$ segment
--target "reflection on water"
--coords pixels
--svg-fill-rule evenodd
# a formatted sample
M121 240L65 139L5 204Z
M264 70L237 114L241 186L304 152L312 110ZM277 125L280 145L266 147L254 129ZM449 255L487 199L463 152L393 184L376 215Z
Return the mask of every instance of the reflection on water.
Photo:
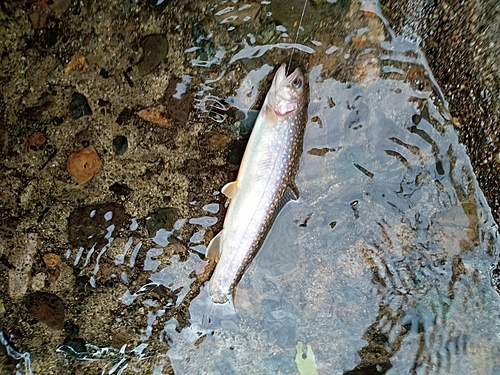
M372 16L378 9L370 2L363 2L364 14L355 2L349 11L359 28L343 30L344 45L328 33L308 34L300 46L274 39L263 45L252 33L247 35L232 49L218 48L206 63L199 54L192 63L203 68L220 64L218 79L208 80L198 93L197 108L215 121L225 122L226 102L245 112L257 102L259 84L272 69L262 58L274 53L283 61L293 45L300 51L301 64L308 68L310 92L309 119L304 141L304 151L296 180L301 199L287 205L279 215L262 248L240 282L235 301L239 317L239 332L216 327L207 332L189 324L189 300L199 292L205 263L202 259L206 244L213 235L211 227L219 222L220 203L207 203L194 218L175 218L171 227L156 229L149 239L139 232L137 222L128 230L112 225L113 214L99 212L96 218L104 223L99 240L88 237L78 253L71 255L82 268L90 267L89 259L97 257L93 275L99 272L99 258L107 251L114 251L114 262L124 286L121 302L143 326L140 342L157 347L146 365L129 350L121 352L120 363L107 372L123 371L131 360L135 368L149 368L152 374L168 373L167 356L175 374L297 374L297 345L314 349L314 364L319 374L500 374L499 300L490 283L490 269L498 250L497 230L448 115L445 99L433 79L422 54L411 41L397 37L381 19ZM222 23L229 23L229 32L251 20L268 1L252 7L219 7L213 10ZM211 93L237 63L247 64L259 62L242 82L233 83L233 96L221 99ZM193 51L203 49L214 36L200 33ZM112 244L117 230L127 234L122 245ZM287 37L285 25L274 27L282 39ZM237 23L238 11L250 19ZM336 74L339 64L349 67ZM183 241L189 243L189 250L181 249ZM131 273L136 281L129 285Z

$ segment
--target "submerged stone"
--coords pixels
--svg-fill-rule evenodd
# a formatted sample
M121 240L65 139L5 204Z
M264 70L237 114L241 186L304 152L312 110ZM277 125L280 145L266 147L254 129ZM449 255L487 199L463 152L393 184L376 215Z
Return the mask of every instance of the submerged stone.
M105 237L108 233L111 237L124 226L126 220L128 220L128 216L123 206L116 203L105 203L107 204L85 206L75 209L70 215L68 219L68 239L70 244L75 248L84 247L89 248L95 244L101 247L109 241Z
M167 40L165 36L160 34L154 34L146 36L143 40L142 43L143 52L140 61L138 65L138 70L141 75L146 75L159 65L166 57L168 52L168 44Z
M69 111L74 121L82 117L92 115L92 110L89 105L86 97L82 94L74 92L72 98L72 99L69 105Z
M99 172L102 167L102 162L99 157L96 150L93 145L88 147L74 152L68 157L67 164L67 168L68 172L72 174L80 184L84 184L90 180Z
M217 52L217 48L211 39L208 33L198 24L193 27L192 34L192 42L194 46L199 48L196 51L196 56L198 60L204 61L208 61L212 60L215 56Z
M148 233L150 237L154 237L159 229L164 229L168 231L173 231L175 222L179 219L179 209L171 207L165 207L157 210L150 214L146 221L146 226Z
M128 141L127 137L123 136L118 136L113 139L113 146L114 152L118 155L123 155L128 149Z
M26 306L31 315L36 319L53 329L58 330L63 329L65 318L65 307L63 301L57 296L53 294L44 292L36 292L29 295L26 299Z

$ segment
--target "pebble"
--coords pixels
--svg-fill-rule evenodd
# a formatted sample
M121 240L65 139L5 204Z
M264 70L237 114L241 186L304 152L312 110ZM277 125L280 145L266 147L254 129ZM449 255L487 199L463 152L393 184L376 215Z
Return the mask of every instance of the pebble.
M61 259L61 256L57 254L53 253L45 253L43 256L43 258L44 262L47 267L54 267L58 265Z
M127 137L123 136L118 136L113 139L113 146L114 152L118 155L123 155L128 149L128 141Z
M29 295L26 299L26 307L32 316L39 321L56 330L60 330L64 327L65 313L65 307L63 301L57 296L53 294L45 292L36 292Z
M80 184L84 184L90 180L101 170L102 166L102 162L99 157L95 148L93 145L78 151L76 151L69 155L67 162L67 168L68 172L72 174Z
M82 94L74 92L72 98L72 99L69 105L69 110L72 117L75 120L85 116L89 116L92 115L92 111L89 105L86 97Z
M223 134L216 131L210 131L205 134L205 141L208 147L213 150L220 150L227 146L227 145L229 141L229 137Z
M115 121L118 125L123 125L129 122L129 120L133 117L134 113L130 108L125 107L120 113Z
M150 214L146 221L146 226L148 233L150 237L154 237L159 229L164 229L168 231L172 231L175 223L179 217L179 210L170 206L165 208L161 208L157 210Z
M86 59L84 55L80 54L76 54L72 59L67 65L64 70L65 74L71 71L86 71L88 67L88 64Z
M31 277L31 272L33 264L33 259L37 251L38 241L38 235L35 233L29 233L24 236L23 242L24 248L15 250L15 254L9 259L10 263L13 267L9 269L8 278L9 282L8 286L9 296L14 300L22 298L26 294Z
M145 37L142 41L142 47L143 51L138 67L139 74L146 75L159 65L166 57L168 52L168 44L167 40L165 36L160 34L152 34Z
M33 133L27 138L26 143L26 147L31 150L36 151L40 150L42 147L47 141L46 135L39 131L36 131Z
M151 107L142 110L137 113L139 117L140 117L145 120L161 125L166 126L170 126L173 124L172 123L168 116L162 108L158 107Z

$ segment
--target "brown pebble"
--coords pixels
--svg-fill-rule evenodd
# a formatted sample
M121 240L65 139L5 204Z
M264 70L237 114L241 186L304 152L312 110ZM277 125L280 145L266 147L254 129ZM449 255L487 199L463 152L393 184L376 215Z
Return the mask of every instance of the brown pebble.
M47 267L54 267L58 265L61 259L60 255L53 253L46 253L43 255L43 259Z
M26 143L26 147L35 151L36 151L41 148L40 147L46 143L47 139L45 135L41 132L40 131L36 131L33 133L27 138Z
M362 45L366 42L367 38L366 34L361 36L357 36L352 38L352 43L355 45Z
M68 172L72 174L77 180L80 184L84 184L90 180L99 172L102 167L102 162L99 157L95 148L93 145L90 146L75 152L69 155L67 162L67 168Z
M227 145L229 141L229 137L221 133L214 131L210 131L205 134L205 141L206 143L209 147L210 148L214 150L220 150L227 146Z
M461 128L462 126L462 125L457 117L452 117L451 120L452 124L456 127Z
M139 117L140 117L145 120L158 124L166 126L171 126L171 121L167 116L167 115L161 108L157 107L151 107L142 110L137 113Z
M56 330L60 330L64 327L65 313L65 308L64 304L60 298L54 294L43 292L34 292L26 298L26 307L32 316L39 321Z
M80 54L76 54L72 59L67 65L64 70L65 74L71 71L86 71L88 67L88 64L86 59L84 55Z

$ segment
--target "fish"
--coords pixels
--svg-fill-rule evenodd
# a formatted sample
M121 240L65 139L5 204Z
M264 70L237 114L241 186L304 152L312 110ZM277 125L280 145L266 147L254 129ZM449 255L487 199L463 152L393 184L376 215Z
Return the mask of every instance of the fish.
M216 261L216 267L208 283L208 293L212 302L216 304L232 303L233 292L240 278L260 247L277 214L283 205L292 199L298 199L294 181L302 149L302 142L307 116L308 88L304 75L299 67L287 76L286 64L282 64L275 75L251 134L235 181L229 183L222 188L222 193L230 199L222 230L212 239L207 248L206 258Z

